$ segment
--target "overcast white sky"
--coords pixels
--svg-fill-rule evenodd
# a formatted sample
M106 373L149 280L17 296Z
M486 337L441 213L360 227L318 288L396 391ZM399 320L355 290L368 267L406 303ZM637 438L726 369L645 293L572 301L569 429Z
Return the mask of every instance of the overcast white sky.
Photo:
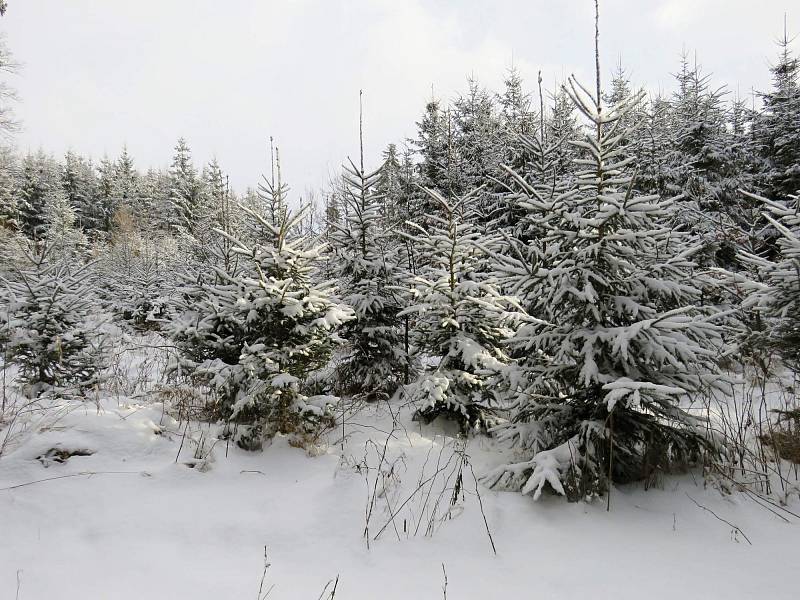
M358 90L364 88L366 152L376 161L382 147L411 135L433 85L437 96L448 99L464 89L468 73L497 90L512 59L532 87L540 67L550 88L571 72L587 80L592 67L592 0L48 0L11 0L0 27L23 70L12 82L22 99L16 111L25 129L15 138L21 150L42 148L60 155L69 148L94 157L116 156L125 142L140 168L168 165L176 138L186 136L198 164L216 156L238 190L255 183L267 166L267 139L272 134L281 149L285 177L296 193L322 185L347 155L357 155ZM782 33L784 13L788 11L789 31L800 32L800 8L796 0L602 0L601 43L605 73L610 73L620 56L636 82L652 89L670 89L682 47L696 52L702 65L721 82L745 92L769 87L768 65L776 55L775 39Z

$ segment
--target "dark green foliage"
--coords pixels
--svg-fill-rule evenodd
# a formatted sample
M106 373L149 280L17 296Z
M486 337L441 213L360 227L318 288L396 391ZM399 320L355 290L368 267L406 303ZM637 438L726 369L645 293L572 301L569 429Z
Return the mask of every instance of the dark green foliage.
M323 395L306 396L306 381L311 373L327 365L336 341L334 330L353 316L351 311L331 301L329 286L313 284L312 271L319 258L319 249L307 246L303 238L290 235L303 215L290 217L275 229L264 217L248 212L260 229L270 235L266 240L248 245L220 231L220 235L234 241L234 250L240 257L235 270L224 270L222 257L204 271L189 274L176 302L177 317L170 326L170 334L184 355L172 372L188 375L197 382L207 385L216 397L215 412L220 418L253 426L264 434L303 432L330 423L330 409L336 398Z
M97 304L93 300L93 280L88 266L73 266L55 255L53 246L46 242L24 244L21 261L4 277L3 310L0 314L0 321L3 325L2 335L8 356L20 366L20 379L30 396L45 392L80 394L98 384L100 375L104 367L103 338L99 330L101 322L97 314Z

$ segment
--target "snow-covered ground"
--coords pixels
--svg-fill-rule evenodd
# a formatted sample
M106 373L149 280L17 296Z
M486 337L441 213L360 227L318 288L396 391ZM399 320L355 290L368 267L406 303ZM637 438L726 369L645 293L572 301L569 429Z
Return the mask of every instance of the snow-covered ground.
M157 403L138 404L109 399L52 415L12 441L0 459L0 598L28 600L256 599L260 587L274 599L317 599L328 582L339 576L336 599L444 598L444 567L447 598L726 598L795 599L800 592L795 571L800 522L787 523L743 495L724 496L689 475L665 479L659 489L614 488L608 513L605 501L572 505L548 495L537 502L517 494L490 491L476 484L470 463L478 476L492 466L486 440L473 439L462 453L460 443L432 427L422 427L401 410L396 427L386 406L372 406L350 416L343 449L337 429L308 452L279 439L261 453L251 453L213 440L213 429L205 432L200 452L195 452L205 426L179 424ZM53 448L93 452L61 462L41 457ZM450 503L461 472L461 493ZM364 534L368 512L370 543L368 549ZM484 516L498 553L492 552ZM265 572L264 546L270 563Z

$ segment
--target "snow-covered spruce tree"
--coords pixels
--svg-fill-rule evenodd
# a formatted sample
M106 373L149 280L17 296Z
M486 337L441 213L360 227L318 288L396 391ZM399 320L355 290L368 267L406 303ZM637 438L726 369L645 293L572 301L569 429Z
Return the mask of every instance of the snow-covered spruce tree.
M98 178L98 183L96 196L92 199L93 203L93 208L98 216L98 230L104 234L102 237L109 233L112 227L113 220L113 216L118 204L118 199L116 195L115 176L115 167L114 163L106 154L100 161L97 167Z
M411 151L406 148L401 157L397 157L394 145L390 145L385 153L376 187L376 191L382 206L380 220L382 232L380 238L387 269L387 281L391 286L393 305L405 308L410 304L410 292L407 282L412 273L416 272L418 264L421 264L421 254L411 238L406 235L413 214L417 214L419 189ZM411 331L414 325L412 316L406 314L401 317L398 313L402 339L402 350L405 362L402 378L404 383L408 383L416 372L418 366L416 358L411 351Z
M498 96L498 103L500 107L499 120L500 129L497 141L497 151L500 156L500 164L496 166L495 171L502 173L502 165L507 165L524 170L527 163L532 160L529 144L524 144L523 140L538 136L542 131L542 126L544 117L543 102L541 95L541 72L538 77L539 87L539 111L534 110L531 95L524 90L523 81L517 70L512 67L509 71L504 83L505 87L503 94Z
M764 216L777 231L779 237L777 243L780 253L775 263L753 255L747 258L762 275L762 281L750 283L751 293L743 303L745 309L754 309L767 323L766 336L762 335L759 340L768 347L777 350L787 364L796 372L800 371L800 211L800 196L791 196L788 202L774 201L759 196L749 196L753 199L760 201L765 209Z
M236 441L244 448L259 448L263 437L278 433L304 433L330 422L332 405L338 400L331 396L307 396L304 384L310 373L325 366L337 341L336 329L352 317L352 310L333 301L331 285L312 281L313 270L320 259L320 248L310 246L305 238L293 237L293 232L304 215L301 211L274 227L265 217L243 208L248 216L267 237L248 243L230 237L240 258L234 271L225 271L222 257L204 271L189 274L176 302L178 315L170 327L170 335L184 355L173 372L188 375L197 382L207 385L215 394L216 402L210 408L229 423L245 425Z
M153 169L150 169L139 178L138 185L139 196L135 201L130 211L138 228L143 231L150 232L165 231L169 229L171 205L168 199L169 177L167 173Z
M75 210L78 226L88 234L102 228L104 219L101 206L96 201L99 187L97 177L91 164L73 152L68 150L61 171L61 188L66 195L70 205Z
M115 211L124 208L132 212L139 195L138 184L139 176L135 168L133 159L128 152L124 145L122 151L114 166L114 193L116 200Z
M756 111L747 107L747 101L737 97L730 104L728 111L728 121L729 131L726 151L730 175L725 185L737 185L738 189L727 194L730 201L725 209L727 222L723 222L720 249L717 253L718 263L723 265L728 271L738 271L751 269L755 266L748 260L743 258L742 253L775 257L776 247L770 235L776 232L762 216L763 202L757 197L740 190L757 190L760 180L759 173L763 173L765 162L759 152L753 129ZM721 294L726 295L731 291L730 287Z
M518 135L530 134L537 126L535 113L531 108L531 97L524 89L524 82L518 70L512 66L509 70L504 82L504 91L496 98L501 110L499 116L501 130L498 137L503 142L498 151L506 150L506 162L510 163L508 150L513 149Z
M690 65L688 57L684 54L681 61L681 68L675 77L679 86L672 99L674 136L671 163L668 168L672 186L673 195L683 194L685 200L694 202L700 210L718 213L724 191L719 184L725 160L726 131L725 110L723 103L724 88L711 89L711 75L703 73L698 65Z
M633 156L638 156L639 152L640 132L640 124L646 117L646 97L642 90L634 90L628 73L624 68L620 59L611 79L609 89L603 95L603 100L606 105L611 106L625 102L630 103L630 107L620 121L618 127L626 136L621 139L620 143L625 146L628 153Z
M202 200L202 185L192 161L191 152L185 140L180 137L175 148L175 154L169 171L170 179L169 200L172 208L170 212L170 227L174 230L186 234L192 235L199 220L200 216Z
M341 391L370 401L390 398L401 383L408 366L408 357L405 350L402 321L398 314L401 309L398 290L399 282L394 278L399 271L394 254L390 254L381 226L381 199L376 190L382 170L369 173L363 169L363 149L360 167L352 163L343 167L342 180L342 196L344 215L342 223L335 224L331 237L338 268L339 293L343 300L354 309L355 319L343 325L342 336L347 342L347 350L336 369Z
M273 138L270 136L271 169L270 178L262 173L262 181L258 185L256 192L259 203L263 209L265 218L274 228L279 227L287 218L288 207L286 201L289 190L288 185L281 180L280 155L279 149L273 145Z
M121 323L138 331L159 330L168 314L176 286L176 275L179 271L178 249L175 239L159 230L139 231L135 218L126 207L121 207L115 214L110 237L98 262L97 270L104 284L101 294L106 305Z
M95 193L88 195L88 206L78 202L80 226L94 238L100 255L95 269L104 284L98 288L98 295L106 308L122 326L141 331L160 329L168 314L176 284L176 274L189 260L196 261L195 246L180 248L179 241L185 241L184 237L175 237L168 232L174 211L169 199L172 192L172 181L168 173L150 169L143 176L137 172L128 151L124 149L116 163L104 159L100 181L94 181ZM113 207L109 231L103 231L108 207ZM80 190L80 185L68 189ZM82 169L72 169L80 173Z
M791 40L786 30L780 42L780 53L778 61L771 69L773 77L773 89L769 92L761 95L764 105L764 110L758 117L754 125L757 140L766 163L763 186L768 197L783 199L800 192L800 59L793 55L790 48Z
M407 391L417 407L417 417L429 422L441 415L459 422L463 431L486 427L494 423L493 412L499 401L500 389L493 382L506 357L500 346L514 333L507 318L512 314L513 301L500 295L495 286L478 272L483 252L477 242L479 237L469 215L470 204L475 201L475 192L450 204L436 190L426 190L440 207L436 215L427 215L427 227L412 224L411 234L417 247L426 255L426 266L410 282L412 289L411 306L401 312L416 318L412 332L415 349L427 366Z
M204 218L206 222L205 227L208 246L216 246L213 256L222 258L222 267L227 273L235 272L238 257L233 250L234 244L230 237L241 234L245 216L238 206L235 198L229 187L228 178L223 172L215 158L209 165L207 170L205 187L208 197L205 203L206 207ZM220 237L219 230L225 234Z
M46 227L45 237L52 249L53 258L66 262L74 260L81 262L86 249L86 239L82 232L76 228L77 222L77 216L66 194L60 191L56 191L46 197L44 211L44 219Z
M636 151L637 167L637 175L633 182L634 190L644 194L651 194L667 197L671 195L667 190L668 174L667 163L673 147L674 129L670 99L660 95L656 95L649 98L640 108L638 115L639 121L633 144Z
M575 106L562 86L553 94L553 105L546 122L547 136L551 143L558 145L555 151L556 171L561 177L574 177L576 150L569 142L582 136L576 113Z
M416 124L418 132L416 139L412 140L416 153L420 157L421 162L418 167L421 184L425 187L440 191L449 189L447 169L448 146L446 116L440 105L440 101L434 98L426 104L424 116Z
M538 78L540 107L537 126L525 134L517 134L512 153L506 154L510 161L501 166L501 173L496 180L499 190L494 201L495 207L487 220L486 234L501 235L505 253L518 253L539 236L543 219L529 202L531 196L539 199L552 198L564 192L568 184L565 172L559 170L560 148L567 140L553 139L546 125L541 73Z
M468 92L454 101L452 111L454 128L450 162L456 161L457 184L447 191L451 193L462 193L480 186L491 175L496 173L502 160L502 150L498 143L501 135L500 124L492 95L473 78L468 78Z
M510 423L498 432L531 456L529 460L499 468L486 478L490 485L518 489L537 498L546 486L574 501L603 493L610 484L649 478L656 472L689 463L710 446L700 420L683 408L681 401L708 386L722 386L715 363L722 338L711 313L695 306L701 293L693 286L692 250L667 223L669 204L653 196L639 196L632 190L631 163L619 141L626 136L617 126L631 103L606 108L602 104L598 68L596 95L570 80L566 92L589 123L590 133L576 144L583 152L575 190L552 199L531 198L531 205L538 206L547 234L537 241L539 251L510 253L498 269L506 284L528 291L528 321L507 344L520 358L507 374L519 397Z
M198 182L199 196L193 210L193 224L190 231L184 228L181 232L180 240L191 255L191 259L202 264L214 259L209 247L219 243L219 236L215 233L215 229L221 229L227 232L233 231L233 224L231 220L238 211L231 211L232 203L227 178L215 157L203 169Z
M439 100L434 98L426 106L425 113L417 125L418 132L417 138L410 141L420 161L417 166L419 187L412 190L412 196L409 200L409 215L416 223L422 223L428 214L435 214L439 207L422 189L426 188L434 190L445 196L453 196L460 192L464 182L462 175L462 164L459 159L455 139L455 125L451 108L441 109Z
M18 225L17 195L18 197L17 181L18 161L16 156L12 150L8 148L0 148L0 230L16 230Z
M404 169L396 145L392 143L382 153L383 160L380 169L380 173L375 188L377 194L380 200L380 222L382 229L389 230L405 220L405 210L406 200L404 174ZM335 219L326 218L329 223Z
M497 118L497 133L494 140L494 149L495 163L489 177L485 177L477 185L486 185L489 193L483 194L483 204L477 207L479 224L485 233L495 233L499 230L505 231L517 222L518 212L503 199L503 193L507 187L505 164L522 172L526 171L535 151L533 145L538 137L543 123L543 111L538 114L532 109L531 96L524 90L522 77L512 65L504 82L505 88L503 93L497 96L499 111ZM539 78L541 88L541 75Z
M98 330L101 324L94 292L95 284L90 265L81 263L58 245L65 240L61 233L55 233L38 242L20 238L19 260L0 279L2 286L0 297L4 308L0 313L3 342L10 360L20 366L20 380L29 396L33 397L45 392L61 395L81 395L99 383L106 364L102 336Z
M554 103L548 113L545 108L541 71L538 77L539 112L529 111L524 133L506 132L504 160L492 177L495 194L487 195L488 211L486 206L481 207L485 233L489 235L500 233L518 241L535 236L537 218L532 220L530 211L526 207L517 206L517 201L526 201L516 193L518 180L535 189L537 196L550 197L561 193L574 177L574 167L573 162L576 152L569 141L579 135L580 130L575 114L575 109L564 91L553 94Z
M32 239L40 239L45 231L44 212L45 200L48 194L56 191L58 187L58 165L49 157L41 151L35 155L29 154L22 160L17 202L19 229L28 237Z
M704 245L703 253L696 256L697 262L727 267L734 261L739 227L751 225L744 221L739 188L749 186L748 176L738 154L734 136L728 121L728 112L723 102L724 88L712 89L710 76L702 73L699 65L690 66L688 59L684 54L677 76L678 88L671 101L670 108L671 131L670 150L664 165L663 179L665 192L680 202L680 210L675 211L676 223L696 236Z

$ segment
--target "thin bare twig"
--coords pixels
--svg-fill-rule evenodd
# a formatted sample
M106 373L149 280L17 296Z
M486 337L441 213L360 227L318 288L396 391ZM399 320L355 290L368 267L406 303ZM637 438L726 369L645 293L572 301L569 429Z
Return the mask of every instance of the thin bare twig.
M11 486L0 488L0 491L8 491L35 484L49 481L67 478L85 476L90 477L94 475L117 474L132 474L150 476L149 472L141 471L87 471L83 472L57 476L45 478Z
M687 491L686 495L695 505L704 510L712 514L715 518L731 527L735 531L741 534L748 543L748 544L752 545L752 543L743 531L737 526L716 514L714 511L705 506L700 504L690 496Z
M494 555L497 556L497 550L490 530L479 490L479 483L473 468L470 462L467 462L473 477L475 488L475 492L478 500L481 513L487 533Z
M267 546L265 544L264 549L264 566L260 583L258 593L257 600L262 600L266 599L276 585L272 584L266 591L262 592L268 569L272 565L268 560Z
M334 600L336 592L338 585L339 577L338 573L335 580L331 580L327 582L320 595L318 600L322 600L325 594L329 587L333 584L333 587L326 600Z

